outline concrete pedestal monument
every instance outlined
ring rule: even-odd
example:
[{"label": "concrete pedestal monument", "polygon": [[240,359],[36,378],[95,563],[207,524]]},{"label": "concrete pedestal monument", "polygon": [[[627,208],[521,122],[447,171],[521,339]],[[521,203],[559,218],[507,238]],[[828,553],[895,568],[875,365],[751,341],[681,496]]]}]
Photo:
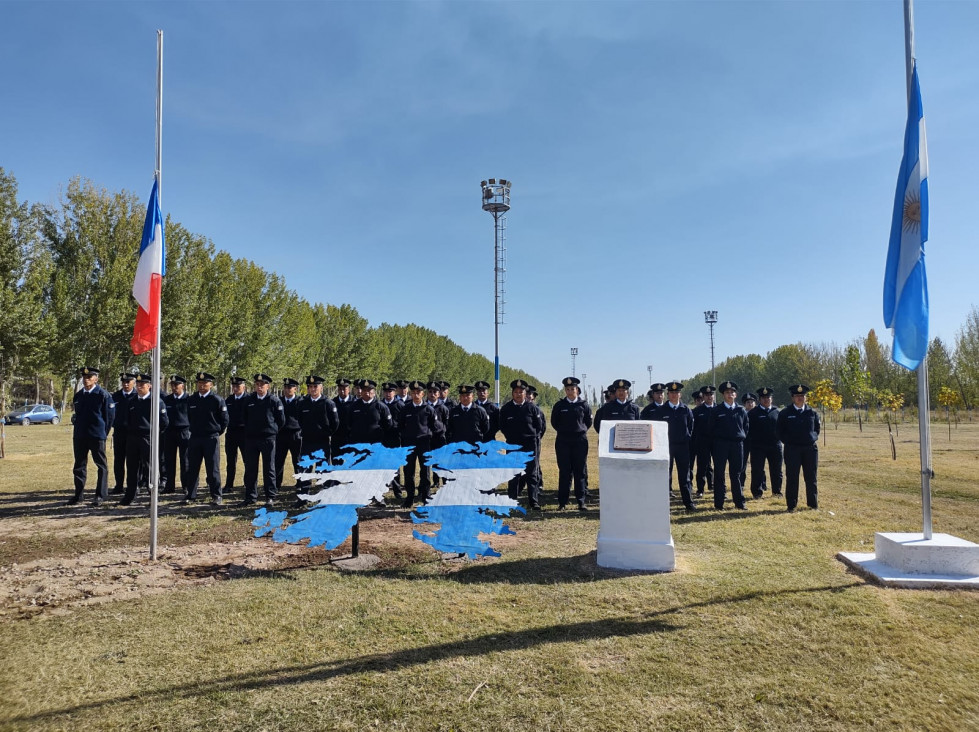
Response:
[{"label": "concrete pedestal monument", "polygon": [[656,421],[602,421],[599,443],[600,525],[597,544],[597,563],[607,568],[667,571],[675,570],[675,554],[670,525],[668,423]]}]

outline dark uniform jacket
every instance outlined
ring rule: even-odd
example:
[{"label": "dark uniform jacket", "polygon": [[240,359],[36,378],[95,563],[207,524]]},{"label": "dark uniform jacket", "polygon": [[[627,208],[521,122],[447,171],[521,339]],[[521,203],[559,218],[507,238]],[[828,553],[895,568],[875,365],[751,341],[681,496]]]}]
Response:
[{"label": "dark uniform jacket", "polygon": [[692,437],[694,429],[694,419],[693,412],[689,406],[681,402],[675,408],[668,402],[658,408],[653,419],[668,422],[669,438],[669,443],[673,445],[689,443]]},{"label": "dark uniform jacket", "polygon": [[456,404],[450,411],[447,429],[447,441],[451,443],[462,441],[473,443],[486,441],[490,426],[489,417],[485,410],[473,402],[467,410],[462,404]]},{"label": "dark uniform jacket", "polygon": [[388,409],[391,415],[392,422],[392,426],[386,433],[384,439],[384,445],[387,447],[397,447],[401,446],[401,441],[399,423],[401,413],[404,408],[405,402],[396,398],[390,402],[381,401]]},{"label": "dark uniform jacket", "polygon": [[379,443],[383,441],[385,434],[392,426],[392,418],[387,406],[375,399],[365,403],[362,399],[357,399],[349,410],[350,423],[349,444],[362,443]]},{"label": "dark uniform jacket", "polygon": [[260,399],[256,393],[251,393],[247,398],[245,409],[246,436],[253,438],[274,437],[285,422],[284,407],[278,397],[270,393]]},{"label": "dark uniform jacket", "polygon": [[304,436],[314,440],[323,440],[328,439],[337,431],[339,424],[339,418],[335,402],[327,397],[322,397],[314,401],[310,396],[305,396],[299,402],[299,424]]},{"label": "dark uniform jacket", "polygon": [[332,399],[337,409],[339,420],[339,426],[335,433],[334,438],[338,444],[346,444],[349,442],[350,424],[350,418],[349,413],[350,409],[357,400],[354,396],[348,395],[347,401],[343,401],[339,396]]},{"label": "dark uniform jacket", "polygon": [[229,421],[227,429],[228,432],[243,432],[245,427],[245,405],[249,395],[247,393],[238,398],[233,395],[229,396],[226,400],[226,406],[228,413]]},{"label": "dark uniform jacket", "polygon": [[563,398],[553,405],[550,419],[551,425],[557,433],[557,439],[568,438],[576,438],[586,434],[588,429],[592,426],[593,418],[589,404],[584,400],[580,398],[571,403],[567,398]]},{"label": "dark uniform jacket", "polygon": [[128,402],[138,397],[135,388],[126,394],[121,388],[112,394],[112,398],[116,406],[115,411],[115,418],[113,424],[115,431],[120,434],[127,432],[128,416]]},{"label": "dark uniform jacket", "polygon": [[299,396],[294,396],[290,402],[284,398],[279,399],[282,401],[285,418],[285,422],[280,431],[285,432],[297,432],[301,431],[300,416],[300,406],[301,400]]},{"label": "dark uniform jacket", "polygon": [[786,445],[810,447],[816,444],[820,433],[821,425],[819,414],[807,405],[801,410],[797,410],[793,404],[780,411],[777,420],[777,433],[780,440]]},{"label": "dark uniform jacket", "polygon": [[110,429],[113,425],[116,411],[114,401],[110,394],[96,383],[91,392],[87,392],[83,389],[76,392],[73,398],[73,407],[75,418],[73,435],[77,438],[88,438],[106,440]]},{"label": "dark uniform jacket", "polygon": [[596,412],[593,425],[597,433],[600,432],[600,425],[603,420],[638,420],[640,417],[640,410],[638,406],[630,400],[623,404],[616,399],[602,405]]},{"label": "dark uniform jacket", "polygon": [[479,402],[478,400],[473,403],[483,408],[486,411],[490,421],[490,425],[486,440],[490,440],[495,439],[496,435],[500,428],[499,417],[500,407],[488,399],[486,402]]},{"label": "dark uniform jacket", "polygon": [[750,428],[748,438],[748,444],[754,446],[775,447],[779,441],[777,430],[777,426],[779,411],[775,406],[771,407],[767,410],[759,405],[748,412]]},{"label": "dark uniform jacket", "polygon": [[167,408],[169,420],[168,431],[173,432],[182,432],[188,430],[190,426],[188,415],[188,410],[189,398],[185,393],[182,397],[178,399],[176,394],[171,393],[164,396],[164,402]]},{"label": "dark uniform jacket", "polygon": [[419,439],[431,438],[438,426],[437,418],[434,410],[429,403],[425,402],[417,406],[411,401],[405,403],[399,419],[399,429],[402,446],[416,445]]},{"label": "dark uniform jacket", "polygon": [[160,409],[159,428],[160,432],[166,429],[169,422],[168,415],[164,401],[151,392],[144,400],[137,397],[126,402],[127,420],[127,429],[129,434],[143,436],[148,436],[151,432],[151,407],[155,404]]},{"label": "dark uniform jacket", "polygon": [[640,413],[640,420],[659,420],[658,414],[659,410],[665,407],[665,405],[659,405],[654,402],[652,402],[645,406]]},{"label": "dark uniform jacket", "polygon": [[702,404],[692,410],[694,418],[694,430],[692,442],[697,445],[709,445],[712,439],[711,426],[712,428],[712,416],[714,411],[719,408],[718,403],[709,408],[706,404]]},{"label": "dark uniform jacket", "polygon": [[423,403],[430,406],[434,411],[436,418],[436,428],[433,430],[432,437],[436,439],[440,438],[444,439],[446,435],[449,416],[449,411],[443,402],[433,403],[427,400]]},{"label": "dark uniform jacket", "polygon": [[212,391],[204,396],[196,392],[186,399],[187,405],[187,416],[192,435],[196,438],[206,438],[219,436],[227,429],[229,422],[228,412],[223,398]]},{"label": "dark uniform jacket", "polygon": [[506,441],[512,444],[524,444],[536,442],[546,426],[542,411],[528,400],[519,405],[511,400],[504,404],[500,410],[500,425]]},{"label": "dark uniform jacket", "polygon": [[740,405],[736,404],[730,409],[723,403],[711,409],[711,433],[714,440],[720,439],[738,441],[745,441],[749,432],[749,423],[747,411]]}]

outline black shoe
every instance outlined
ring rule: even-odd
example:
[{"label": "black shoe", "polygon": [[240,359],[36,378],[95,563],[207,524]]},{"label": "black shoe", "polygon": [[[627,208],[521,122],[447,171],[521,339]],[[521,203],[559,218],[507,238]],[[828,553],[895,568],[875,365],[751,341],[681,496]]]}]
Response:
[{"label": "black shoe", "polygon": [[541,504],[537,503],[531,503],[529,507],[531,510],[540,511],[542,510]]},{"label": "black shoe", "polygon": [[747,506],[742,504],[743,505],[737,505],[736,508],[738,510],[745,511],[749,510]]},{"label": "black shoe", "polygon": [[401,506],[403,508],[410,509],[413,507],[414,501],[406,498],[402,503]]},{"label": "black shoe", "polygon": [[584,502],[582,502],[578,504],[578,511],[581,512],[586,512],[589,510]]},{"label": "black shoe", "polygon": [[211,499],[210,504],[214,506],[223,506],[223,496],[216,496]]},{"label": "black shoe", "polygon": [[72,506],[76,505],[81,501],[80,496],[76,496],[66,501],[65,505],[68,506]]},{"label": "black shoe", "polygon": [[168,488],[164,488],[160,490],[161,495],[162,494],[171,494],[176,492],[176,489],[172,487]]},{"label": "black shoe", "polygon": [[789,513],[794,513],[796,509],[795,507],[787,507],[786,511]]},{"label": "black shoe", "polygon": [[275,507],[274,506],[274,500],[272,499],[267,499],[264,504],[264,507],[269,508]]},{"label": "black shoe", "polygon": [[558,506],[557,510],[562,511],[566,510],[568,504],[564,503],[560,503]]},{"label": "black shoe", "polygon": [[689,513],[693,513],[697,510],[695,505],[691,504],[685,506],[685,511]]},{"label": "black shoe", "polygon": [[91,506],[95,508],[99,508],[103,505],[104,501],[100,498],[97,498],[92,501]]},{"label": "black shoe", "polygon": [[704,495],[704,490],[697,490],[695,495],[698,497],[703,497]]},{"label": "black shoe", "polygon": [[244,499],[236,504],[240,507],[245,507],[255,505],[257,502],[253,499]]},{"label": "black shoe", "polygon": [[781,492],[773,492],[772,495],[774,497],[783,497],[783,493]]},{"label": "black shoe", "polygon": [[125,488],[115,487],[110,491],[110,495],[120,495],[125,493]]},{"label": "black shoe", "polygon": [[119,501],[117,505],[121,507],[127,507],[131,505],[133,501],[124,499],[120,501]]}]

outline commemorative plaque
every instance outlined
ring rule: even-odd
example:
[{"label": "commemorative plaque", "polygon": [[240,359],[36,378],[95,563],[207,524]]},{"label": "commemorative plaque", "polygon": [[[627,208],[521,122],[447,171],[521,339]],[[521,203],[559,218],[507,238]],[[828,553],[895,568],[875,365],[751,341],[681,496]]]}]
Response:
[{"label": "commemorative plaque", "polygon": [[614,426],[613,449],[617,451],[650,452],[654,446],[652,437],[653,425],[647,422],[619,422]]}]

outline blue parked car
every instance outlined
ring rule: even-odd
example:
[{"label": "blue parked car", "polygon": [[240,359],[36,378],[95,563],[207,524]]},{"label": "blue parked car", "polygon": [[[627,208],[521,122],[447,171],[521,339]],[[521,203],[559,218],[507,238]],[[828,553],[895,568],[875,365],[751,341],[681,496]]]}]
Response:
[{"label": "blue parked car", "polygon": [[61,421],[57,411],[52,407],[48,405],[38,404],[31,405],[26,405],[7,414],[5,420],[8,425],[19,424],[26,426],[31,424],[42,423],[49,423],[56,425]]}]

